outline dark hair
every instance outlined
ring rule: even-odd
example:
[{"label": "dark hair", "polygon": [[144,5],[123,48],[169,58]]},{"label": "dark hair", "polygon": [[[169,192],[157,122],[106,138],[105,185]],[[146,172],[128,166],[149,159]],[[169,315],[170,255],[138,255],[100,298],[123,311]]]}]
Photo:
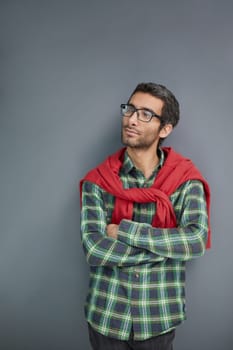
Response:
[{"label": "dark hair", "polygon": [[160,128],[167,124],[171,124],[174,128],[176,126],[179,120],[180,113],[179,110],[179,104],[176,98],[171,91],[166,88],[165,86],[158,84],[150,82],[148,83],[139,83],[131,95],[129,99],[130,100],[133,95],[138,92],[140,92],[147,93],[160,99],[165,102],[164,103],[162,110],[162,119]]}]

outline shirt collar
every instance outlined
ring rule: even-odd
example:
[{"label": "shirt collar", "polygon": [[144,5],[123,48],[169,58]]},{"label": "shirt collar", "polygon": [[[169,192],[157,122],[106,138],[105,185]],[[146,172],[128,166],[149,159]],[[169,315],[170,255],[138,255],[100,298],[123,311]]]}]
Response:
[{"label": "shirt collar", "polygon": [[[127,174],[134,169],[136,169],[132,161],[127,152],[128,151],[125,151],[122,165],[121,170],[123,172],[126,174]],[[163,165],[165,156],[163,151],[162,148],[158,148],[159,163],[158,164],[155,170],[158,171]]]}]

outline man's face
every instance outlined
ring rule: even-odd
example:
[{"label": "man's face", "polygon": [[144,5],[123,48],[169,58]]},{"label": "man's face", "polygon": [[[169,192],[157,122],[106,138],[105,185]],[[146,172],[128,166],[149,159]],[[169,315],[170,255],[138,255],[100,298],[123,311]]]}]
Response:
[{"label": "man's face", "polygon": [[[138,120],[136,111],[131,117],[124,116],[122,120],[122,131],[121,135],[123,144],[128,147],[140,149],[147,149],[151,147],[156,149],[158,144],[159,138],[161,137],[160,132],[160,120],[153,116],[150,122],[145,122]],[[137,108],[144,108],[148,109],[161,116],[162,112],[162,108],[164,103],[161,99],[155,97],[147,93],[137,92],[131,98],[129,102],[131,104]]]}]

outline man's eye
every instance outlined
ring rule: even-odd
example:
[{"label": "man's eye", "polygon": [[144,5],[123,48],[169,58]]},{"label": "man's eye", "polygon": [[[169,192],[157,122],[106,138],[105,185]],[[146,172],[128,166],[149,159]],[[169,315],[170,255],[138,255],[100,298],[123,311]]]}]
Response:
[{"label": "man's eye", "polygon": [[125,105],[122,110],[126,113],[131,112],[131,110],[130,106]]},{"label": "man's eye", "polygon": [[135,109],[133,106],[127,106],[127,113],[134,113]]},{"label": "man's eye", "polygon": [[147,110],[143,110],[143,115],[146,117],[151,117],[152,113],[151,112]]}]

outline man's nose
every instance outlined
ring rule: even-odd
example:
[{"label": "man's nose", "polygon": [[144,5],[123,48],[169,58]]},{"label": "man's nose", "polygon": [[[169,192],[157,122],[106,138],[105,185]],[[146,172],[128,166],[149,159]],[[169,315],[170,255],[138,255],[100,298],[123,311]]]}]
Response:
[{"label": "man's nose", "polygon": [[129,123],[130,125],[134,125],[138,123],[138,113],[136,110],[129,118]]}]

